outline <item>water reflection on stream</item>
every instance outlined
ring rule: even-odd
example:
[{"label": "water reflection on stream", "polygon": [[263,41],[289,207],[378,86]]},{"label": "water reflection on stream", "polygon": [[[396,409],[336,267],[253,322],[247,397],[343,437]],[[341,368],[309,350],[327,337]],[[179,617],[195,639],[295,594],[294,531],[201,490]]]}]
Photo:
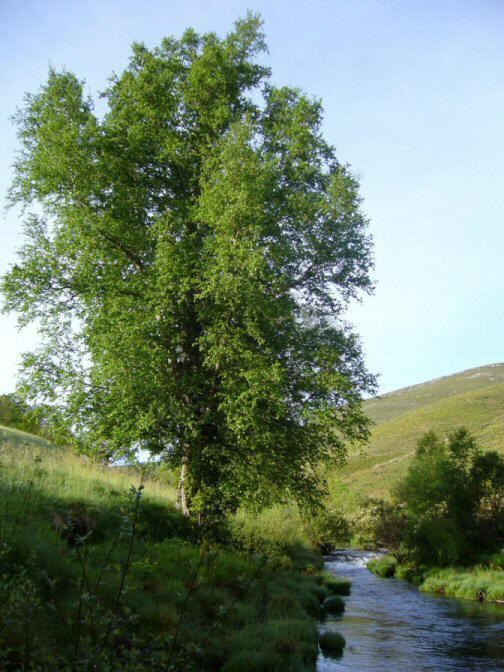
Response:
[{"label": "water reflection on stream", "polygon": [[320,630],[337,629],[345,636],[347,643],[341,659],[333,659],[320,655],[317,666],[318,672],[455,672],[504,672],[504,606],[434,596],[422,593],[404,581],[380,578],[366,570],[366,564],[375,554],[361,551],[341,550],[326,558],[326,570],[353,580],[352,593],[346,600],[346,612],[341,616],[330,616],[320,625]]}]

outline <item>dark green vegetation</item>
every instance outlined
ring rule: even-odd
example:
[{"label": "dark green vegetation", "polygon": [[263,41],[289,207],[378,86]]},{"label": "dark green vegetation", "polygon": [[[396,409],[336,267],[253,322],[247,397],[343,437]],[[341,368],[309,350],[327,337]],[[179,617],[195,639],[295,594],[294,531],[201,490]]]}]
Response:
[{"label": "dark green vegetation", "polygon": [[325,655],[340,656],[346,644],[345,638],[340,633],[333,631],[327,631],[319,635],[319,644],[322,651]]},{"label": "dark green vegetation", "polygon": [[326,598],[323,603],[323,608],[324,612],[334,614],[340,614],[344,612],[345,608],[345,603],[343,599],[337,595],[333,595]]},{"label": "dark green vegetation", "polygon": [[[474,435],[484,449],[504,453],[504,413],[504,363],[473,369],[415,386],[396,391],[364,402],[364,410],[377,423],[372,430],[370,441],[363,454],[357,451],[350,452],[347,464],[341,469],[331,475],[332,482],[331,491],[341,510],[352,515],[358,505],[357,496],[387,497],[395,482],[405,475],[409,464],[414,455],[417,442],[425,432],[430,430],[444,436],[462,425]],[[345,498],[340,495],[342,487],[348,489]]]},{"label": "dark green vegetation", "polygon": [[361,408],[361,395],[373,389],[373,380],[365,370],[358,341],[341,319],[348,300],[370,288],[371,250],[356,179],[321,136],[322,106],[296,89],[271,85],[268,69],[255,61],[266,48],[259,18],[249,14],[225,39],[188,30],[181,39],[167,38],[154,50],[135,43],[127,69],[112,78],[101,98],[107,112],[98,118],[80,80],[72,72],[52,70],[39,92],[28,95],[16,118],[20,146],[10,200],[43,214],[27,216],[25,244],[2,284],[6,309],[18,312],[21,325],[39,319],[45,341],[40,350],[25,357],[20,391],[28,400],[48,403],[53,410],[52,422],[73,433],[77,449],[104,459],[130,454],[140,447],[151,451],[180,471],[180,500],[183,513],[194,516],[210,535],[241,504],[259,507],[293,497],[305,507],[317,506],[322,490],[321,463],[341,464],[348,444],[366,440],[369,423]]},{"label": "dark green vegetation", "polygon": [[201,543],[198,529],[174,507],[176,492],[144,469],[102,467],[85,462],[64,448],[29,444],[26,434],[4,429],[13,442],[1,444],[0,495],[3,503],[0,524],[0,669],[8,671],[93,670],[103,672],[122,670],[214,670],[313,671],[317,655],[317,632],[313,618],[322,616],[322,603],[333,593],[349,593],[349,583],[320,571],[321,557],[308,548],[301,534],[295,537],[291,527],[265,528],[262,539],[252,524],[231,526],[226,548]]}]

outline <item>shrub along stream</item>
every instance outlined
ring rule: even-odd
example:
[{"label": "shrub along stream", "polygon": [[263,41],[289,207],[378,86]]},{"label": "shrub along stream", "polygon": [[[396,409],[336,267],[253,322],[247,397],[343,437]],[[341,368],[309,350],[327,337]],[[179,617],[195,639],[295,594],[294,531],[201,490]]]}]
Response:
[{"label": "shrub along stream", "polygon": [[373,544],[385,544],[393,553],[369,562],[368,569],[381,576],[395,576],[419,582],[421,590],[470,599],[504,601],[504,514],[504,458],[496,452],[482,452],[473,437],[465,429],[459,429],[442,441],[432,432],[425,434],[418,444],[415,456],[404,479],[395,486],[392,502],[374,500],[367,503],[367,512],[360,515],[362,538]]}]

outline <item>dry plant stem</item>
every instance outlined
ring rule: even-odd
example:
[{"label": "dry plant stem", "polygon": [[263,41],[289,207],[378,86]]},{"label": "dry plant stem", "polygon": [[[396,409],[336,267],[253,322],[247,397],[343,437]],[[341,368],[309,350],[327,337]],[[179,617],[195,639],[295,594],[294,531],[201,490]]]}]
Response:
[{"label": "dry plant stem", "polygon": [[103,649],[107,641],[115,621],[115,613],[119,605],[131,559],[136,533],[136,528],[138,519],[141,495],[144,488],[143,481],[144,481],[145,471],[142,472],[140,483],[135,495],[135,507],[132,528],[126,561],[122,570],[120,583],[115,601],[112,610],[113,614],[101,644],[100,651]]}]

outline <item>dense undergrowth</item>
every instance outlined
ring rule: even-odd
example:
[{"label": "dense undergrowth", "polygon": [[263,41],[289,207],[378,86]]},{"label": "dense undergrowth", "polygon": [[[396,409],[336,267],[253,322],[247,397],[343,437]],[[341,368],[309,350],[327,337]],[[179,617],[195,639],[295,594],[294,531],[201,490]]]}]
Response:
[{"label": "dense undergrowth", "polygon": [[0,453],[0,493],[3,511],[0,523],[0,669],[8,671],[97,670],[150,670],[297,671],[313,670],[318,653],[317,632],[313,618],[323,616],[323,601],[332,594],[348,594],[349,586],[321,572],[321,554],[311,550],[302,533],[296,535],[281,510],[262,515],[262,523],[270,516],[270,525],[261,526],[260,520],[242,515],[232,524],[227,548],[211,546],[198,540],[198,531],[174,508],[175,491],[144,472],[91,465],[62,449],[44,450],[21,444],[14,447],[3,444]]}]

